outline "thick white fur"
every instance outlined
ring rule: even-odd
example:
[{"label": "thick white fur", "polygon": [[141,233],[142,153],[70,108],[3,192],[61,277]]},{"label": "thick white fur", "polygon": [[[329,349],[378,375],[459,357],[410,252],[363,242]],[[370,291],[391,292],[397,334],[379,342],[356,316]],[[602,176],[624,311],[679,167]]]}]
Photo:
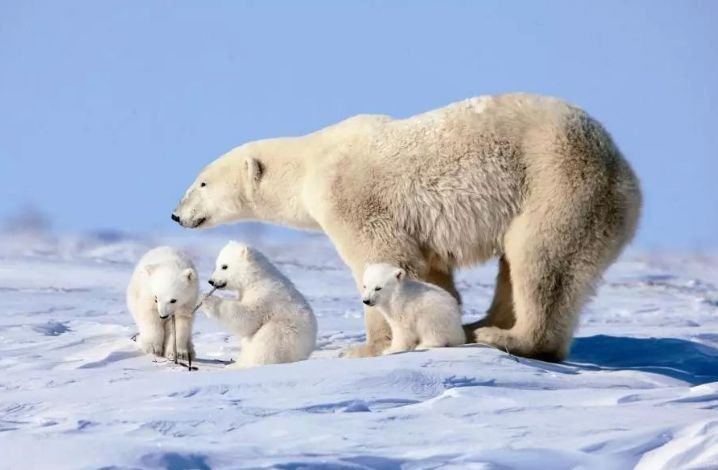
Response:
[{"label": "thick white fur", "polygon": [[[634,235],[642,201],[638,180],[606,130],[584,111],[558,99],[525,94],[476,97],[405,119],[359,115],[306,136],[255,141],[236,148],[203,169],[176,208],[174,216],[183,226],[196,228],[244,220],[258,220],[326,232],[360,284],[365,264],[382,261],[403,267],[409,276],[441,286],[459,299],[453,280],[453,270],[498,257],[500,261],[496,292],[486,319],[465,327],[469,340],[487,343],[520,355],[556,360],[567,356],[578,314],[604,272]],[[378,355],[391,342],[390,326],[375,308],[365,308],[367,344],[349,351],[352,356]]]},{"label": "thick white fur", "polygon": [[378,308],[384,316],[391,328],[391,346],[382,352],[388,354],[412,350],[461,345],[467,341],[461,323],[461,312],[457,301],[451,294],[439,287],[424,282],[408,279],[403,269],[384,263],[368,264],[363,276],[363,304]]},{"label": "thick white fur", "polygon": [[171,247],[163,246],[148,251],[139,261],[131,277],[127,291],[127,305],[139,330],[139,335],[136,340],[141,349],[147,353],[174,359],[175,346],[174,333],[171,316],[174,315],[177,338],[177,355],[179,359],[194,359],[195,353],[191,337],[194,317],[193,312],[198,296],[198,283],[196,270],[191,260],[183,253]]},{"label": "thick white fur", "polygon": [[220,251],[210,282],[213,286],[235,292],[239,298],[231,300],[211,296],[203,301],[202,308],[209,317],[217,320],[226,328],[241,339],[242,347],[239,359],[229,367],[241,368],[269,364],[294,362],[308,358],[315,347],[317,331],[316,319],[307,301],[288,279],[258,250],[237,242],[230,242]]}]

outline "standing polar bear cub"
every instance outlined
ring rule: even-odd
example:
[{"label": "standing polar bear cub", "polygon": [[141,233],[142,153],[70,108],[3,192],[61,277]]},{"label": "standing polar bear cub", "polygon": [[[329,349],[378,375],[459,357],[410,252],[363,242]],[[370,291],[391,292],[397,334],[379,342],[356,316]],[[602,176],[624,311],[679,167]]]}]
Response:
[{"label": "standing polar bear cub", "polygon": [[384,263],[368,265],[363,276],[363,304],[379,308],[390,326],[392,338],[390,347],[382,352],[388,354],[412,350],[461,345],[465,343],[466,339],[461,323],[461,313],[457,300],[446,291],[436,286],[406,278],[406,273],[403,269]]},{"label": "standing polar bear cub", "polygon": [[[560,99],[516,93],[497,96],[479,96],[403,119],[379,115],[359,115],[304,136],[261,140],[239,146],[202,169],[172,214],[173,219],[189,229],[247,220],[257,220],[322,231],[329,237],[360,287],[365,264],[383,261],[402,267],[409,277],[441,286],[459,299],[453,271],[498,257],[499,269],[494,297],[484,320],[464,326],[469,341],[487,343],[519,355],[557,361],[567,356],[580,310],[592,294],[603,273],[635,234],[641,206],[641,193],[637,177],[606,129],[586,112]],[[379,355],[391,342],[391,328],[376,307],[365,307],[366,344],[348,350],[348,356]]]},{"label": "standing polar bear cub", "polygon": [[229,242],[219,253],[214,271],[209,282],[214,288],[231,290],[237,293],[237,300],[228,300],[210,296],[203,301],[202,308],[209,317],[218,320],[222,325],[241,339],[242,347],[239,359],[229,367],[241,368],[269,364],[294,362],[308,358],[316,345],[317,325],[315,317],[308,303],[289,280],[260,252],[246,245],[236,242]]},{"label": "standing polar bear cub", "polygon": [[[139,330],[137,342],[141,349],[147,353],[174,359],[176,346],[177,359],[190,360],[194,359],[195,353],[191,337],[194,317],[193,313],[197,300],[199,288],[196,270],[191,260],[183,253],[171,247],[163,246],[148,251],[139,261],[132,275],[127,291],[127,305]],[[174,328],[172,322],[166,320],[175,315]]]}]

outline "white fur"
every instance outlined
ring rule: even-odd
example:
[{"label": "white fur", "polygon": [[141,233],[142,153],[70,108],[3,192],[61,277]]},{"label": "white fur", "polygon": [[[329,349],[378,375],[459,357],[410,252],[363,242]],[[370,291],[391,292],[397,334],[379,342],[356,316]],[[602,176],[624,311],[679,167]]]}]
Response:
[{"label": "white fur", "polygon": [[226,328],[242,340],[241,356],[231,367],[241,368],[269,364],[294,362],[308,358],[316,345],[317,322],[307,301],[288,279],[259,251],[238,242],[230,242],[220,251],[210,282],[216,287],[236,292],[238,296],[237,300],[229,300],[211,296],[203,301],[202,308],[209,317],[217,320]]},{"label": "white fur", "polygon": [[388,354],[417,349],[425,349],[437,347],[454,346],[465,343],[466,339],[461,323],[461,314],[459,305],[455,298],[445,290],[427,283],[408,279],[403,269],[385,263],[369,264],[363,274],[363,301],[365,305],[376,306],[384,316],[391,328],[392,339],[391,344],[383,353]]},{"label": "white fur", "polygon": [[174,314],[177,338],[177,355],[179,359],[193,359],[195,354],[191,338],[193,323],[193,310],[197,302],[198,292],[198,283],[196,270],[191,260],[184,254],[171,247],[163,246],[150,250],[140,259],[131,277],[127,291],[127,305],[139,330],[139,335],[136,340],[141,349],[147,353],[174,359],[175,341],[171,318]]},{"label": "white fur", "polygon": [[[511,94],[470,99],[404,119],[359,115],[304,136],[256,141],[237,147],[202,170],[172,215],[182,226],[194,228],[246,220],[256,220],[322,231],[329,237],[359,285],[366,263],[387,262],[405,269],[408,276],[440,286],[459,299],[453,271],[496,257],[500,260],[495,294],[485,320],[465,326],[468,341],[486,343],[519,355],[557,361],[567,356],[580,309],[590,297],[602,274],[632,238],[637,226],[641,204],[640,182],[605,128],[588,114],[563,100],[527,94]],[[367,344],[348,351],[349,357],[380,354],[391,341],[391,329],[377,308],[365,308]]]}]

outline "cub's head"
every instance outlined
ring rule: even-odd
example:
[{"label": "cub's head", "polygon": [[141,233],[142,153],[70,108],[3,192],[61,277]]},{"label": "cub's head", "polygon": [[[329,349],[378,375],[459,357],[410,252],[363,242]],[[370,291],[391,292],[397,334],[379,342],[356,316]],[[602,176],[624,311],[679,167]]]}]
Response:
[{"label": "cub's head", "polygon": [[247,245],[234,241],[230,241],[220,252],[216,260],[215,269],[210,278],[209,284],[216,288],[221,289],[225,288],[236,291],[240,291],[243,285],[245,285],[255,270],[255,260],[258,255],[256,251]]},{"label": "cub's head", "polygon": [[384,263],[370,264],[366,266],[363,276],[362,300],[365,305],[371,306],[380,305],[389,299],[393,290],[405,279],[406,275],[405,271],[398,267]]},{"label": "cub's head", "polygon": [[183,269],[176,265],[170,263],[168,264],[150,265],[145,268],[149,276],[151,291],[155,301],[160,318],[164,319],[174,314],[177,307],[185,307],[192,308],[197,296],[198,288],[197,274],[193,268]]},{"label": "cub's head", "polygon": [[172,220],[187,228],[206,228],[226,223],[254,218],[251,206],[252,193],[262,178],[264,167],[262,163],[252,155],[246,146],[241,146],[231,151],[204,168],[196,179],[188,189],[172,214]]}]

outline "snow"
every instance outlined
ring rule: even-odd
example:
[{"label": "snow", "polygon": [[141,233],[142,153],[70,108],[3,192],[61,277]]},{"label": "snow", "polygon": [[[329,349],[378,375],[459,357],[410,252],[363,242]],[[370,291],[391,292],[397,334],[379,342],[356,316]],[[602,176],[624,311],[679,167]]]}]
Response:
[{"label": "snow", "polygon": [[[106,233],[89,236],[4,235],[0,242],[0,468],[14,468],[346,468],[607,469],[718,468],[718,256],[671,253],[629,253],[609,270],[595,300],[584,310],[571,357],[562,365],[513,357],[491,348],[470,346],[363,359],[338,359],[341,348],[363,339],[361,301],[349,273],[324,237],[300,236],[254,241],[295,282],[314,307],[320,326],[319,350],[308,361],[236,371],[222,368],[237,352],[238,342],[199,313],[194,335],[199,358],[195,372],[140,354],[129,337],[136,331],[123,300],[132,267],[145,250],[160,244],[175,244],[195,257],[204,283],[226,238],[207,232],[178,237],[133,237]],[[494,264],[460,273],[466,321],[480,317],[492,297]]]}]

